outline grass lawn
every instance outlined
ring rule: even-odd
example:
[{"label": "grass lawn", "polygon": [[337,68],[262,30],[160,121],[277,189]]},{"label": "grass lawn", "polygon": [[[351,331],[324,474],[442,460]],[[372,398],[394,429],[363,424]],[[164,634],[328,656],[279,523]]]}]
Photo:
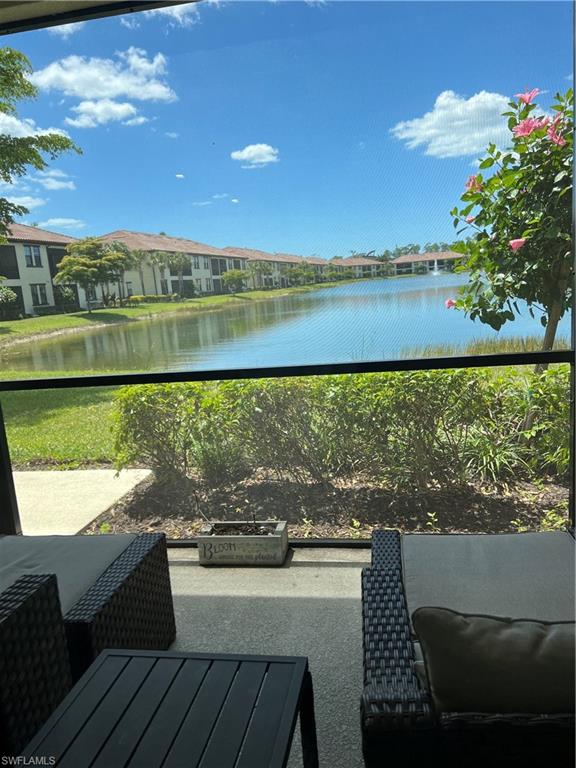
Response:
[{"label": "grass lawn", "polygon": [[100,388],[10,392],[0,394],[12,462],[15,468],[38,465],[72,469],[88,464],[110,462],[113,458],[113,443],[111,427],[112,395],[115,388]]},{"label": "grass lawn", "polygon": [[81,312],[0,322],[0,348],[11,343],[15,340],[68,329],[79,328],[88,329],[98,324],[113,324],[129,322],[166,313],[203,311],[222,308],[228,305],[274,298],[291,293],[306,292],[336,285],[336,283],[323,283],[307,286],[281,289],[248,291],[237,295],[226,295],[208,296],[176,302],[168,302],[152,303],[134,307],[94,309],[91,313],[85,311]]}]

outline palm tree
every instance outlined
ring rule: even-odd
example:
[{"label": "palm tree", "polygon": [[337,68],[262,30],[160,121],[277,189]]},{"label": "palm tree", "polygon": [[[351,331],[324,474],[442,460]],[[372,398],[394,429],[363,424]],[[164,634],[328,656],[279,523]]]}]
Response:
[{"label": "palm tree", "polygon": [[178,278],[178,292],[181,298],[183,297],[184,291],[183,270],[190,265],[190,257],[186,254],[182,252],[170,253],[169,256],[168,263],[172,272],[176,270]]},{"label": "palm tree", "polygon": [[151,263],[159,269],[161,282],[165,282],[166,280],[165,272],[169,265],[170,257],[172,255],[167,252],[163,251],[157,251],[150,254],[150,259]]},{"label": "palm tree", "polygon": [[264,261],[252,261],[248,263],[247,268],[255,288],[263,288],[263,276],[272,274],[272,265]]}]

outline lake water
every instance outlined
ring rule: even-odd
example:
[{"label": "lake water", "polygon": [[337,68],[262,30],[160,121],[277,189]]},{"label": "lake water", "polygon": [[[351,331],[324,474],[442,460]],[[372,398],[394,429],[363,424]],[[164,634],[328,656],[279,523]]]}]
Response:
[{"label": "lake water", "polygon": [[[58,370],[171,371],[190,369],[218,369],[389,360],[423,353],[423,348],[441,345],[461,346],[478,339],[534,336],[542,338],[543,327],[525,311],[513,322],[508,323],[497,333],[479,322],[473,322],[459,311],[446,309],[444,303],[466,279],[465,275],[442,273],[398,279],[366,280],[260,302],[245,301],[226,309],[200,313],[182,313],[168,317],[126,323],[14,347],[0,357],[1,368],[41,372]],[[559,336],[569,337],[569,319],[566,315],[561,324]]]}]

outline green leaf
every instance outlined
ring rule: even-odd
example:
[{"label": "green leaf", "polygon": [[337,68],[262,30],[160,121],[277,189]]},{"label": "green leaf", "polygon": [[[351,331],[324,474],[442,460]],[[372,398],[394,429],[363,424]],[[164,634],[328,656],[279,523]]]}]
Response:
[{"label": "green leaf", "polygon": [[490,157],[491,158],[487,158],[480,163],[479,167],[480,169],[484,169],[489,168],[493,166],[495,161],[494,159]]}]

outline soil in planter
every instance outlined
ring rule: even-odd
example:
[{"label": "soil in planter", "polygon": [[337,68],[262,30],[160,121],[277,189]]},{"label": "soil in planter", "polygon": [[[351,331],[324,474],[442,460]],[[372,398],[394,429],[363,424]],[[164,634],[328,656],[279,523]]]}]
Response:
[{"label": "soil in planter", "polygon": [[221,536],[222,535],[252,535],[269,536],[274,534],[276,526],[267,525],[269,526],[250,524],[246,523],[241,525],[222,525],[214,526],[209,535]]}]

